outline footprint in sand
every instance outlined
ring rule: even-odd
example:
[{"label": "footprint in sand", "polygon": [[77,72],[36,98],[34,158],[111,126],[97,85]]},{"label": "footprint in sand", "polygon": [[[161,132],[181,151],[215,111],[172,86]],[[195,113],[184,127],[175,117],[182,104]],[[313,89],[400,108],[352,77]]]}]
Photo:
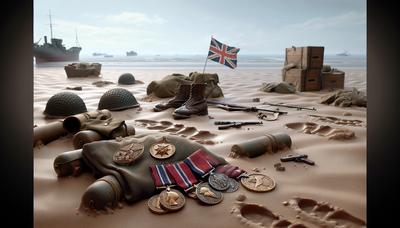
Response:
[{"label": "footprint in sand", "polygon": [[318,120],[322,121],[323,122],[334,123],[334,124],[351,126],[362,127],[366,127],[366,126],[363,121],[359,120],[358,120],[340,119],[340,118],[329,116],[328,116],[310,115],[308,116],[314,117]]},{"label": "footprint in sand", "polygon": [[328,139],[342,140],[347,139],[351,139],[355,137],[355,133],[353,131],[346,129],[342,129],[334,128],[330,126],[317,124],[318,123],[308,122],[297,122],[293,123],[290,123],[286,124],[287,127],[296,130],[300,131],[307,134],[316,134],[321,136],[328,137]]},{"label": "footprint in sand", "polygon": [[325,202],[318,202],[314,199],[295,197],[289,201],[289,206],[297,212],[301,219],[306,220],[310,222],[319,226],[330,228],[362,228],[366,227],[366,222],[352,215],[348,212],[343,209],[331,205]]},{"label": "footprint in sand", "polygon": [[233,207],[231,212],[235,217],[239,218],[241,222],[250,227],[261,228],[307,228],[302,224],[298,223],[294,224],[288,220],[283,218],[279,215],[274,213],[262,205],[253,203],[249,203],[237,202],[237,206]]},{"label": "footprint in sand", "polygon": [[210,131],[199,130],[194,127],[187,127],[182,124],[175,124],[171,122],[167,121],[157,121],[144,119],[140,119],[135,121],[136,126],[144,127],[150,130],[157,130],[163,132],[167,132],[173,135],[177,135],[181,137],[188,138],[199,143],[204,144],[212,145],[218,143],[214,140],[218,135],[208,132]]}]

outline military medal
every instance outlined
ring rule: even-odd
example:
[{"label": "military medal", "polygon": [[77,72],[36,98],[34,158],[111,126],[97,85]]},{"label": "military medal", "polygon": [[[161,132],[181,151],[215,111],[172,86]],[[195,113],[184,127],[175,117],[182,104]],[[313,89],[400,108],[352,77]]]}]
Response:
[{"label": "military medal", "polygon": [[176,190],[168,188],[167,189],[161,192],[159,196],[159,199],[161,208],[162,208],[168,211],[177,211],[183,208],[185,204],[185,198],[183,194],[177,190]]},{"label": "military medal", "polygon": [[166,137],[163,137],[161,141],[154,144],[150,147],[150,153],[154,158],[159,159],[165,159],[170,157],[173,156],[176,150],[175,146],[167,141]]},{"label": "military medal", "polygon": [[233,178],[229,178],[228,180],[229,188],[224,192],[229,193],[235,192],[237,191],[239,187],[239,183],[234,179]]},{"label": "military medal", "polygon": [[131,164],[143,154],[144,149],[144,145],[137,143],[132,143],[122,147],[116,152],[114,153],[113,157],[113,161],[116,163],[120,165],[129,165]]},{"label": "military medal", "polygon": [[222,193],[212,188],[208,183],[204,182],[203,182],[199,184],[198,183],[196,190],[196,194],[198,199],[202,202],[209,205],[212,205],[220,203],[223,199],[223,197]]},{"label": "military medal", "polygon": [[165,167],[168,173],[174,180],[176,184],[182,188],[186,192],[190,191],[198,181],[187,164],[185,162],[181,161],[181,162],[170,164],[165,165]]},{"label": "military medal", "polygon": [[[176,211],[182,208],[185,203],[185,199],[183,195],[179,193],[175,192],[177,190],[172,190],[169,188],[175,184],[175,180],[171,178],[166,169],[164,165],[153,165],[149,167],[156,189],[165,188],[167,189],[160,194],[152,197],[148,200],[148,206],[150,211],[156,214],[163,214],[167,213],[171,211]],[[163,199],[163,205],[161,202]]]},{"label": "military medal", "polygon": [[211,173],[209,176],[208,181],[209,185],[213,188],[217,190],[222,191],[227,190],[229,187],[229,177],[226,175],[222,173]]},{"label": "military medal", "polygon": [[148,207],[150,211],[156,214],[164,214],[168,213],[168,211],[162,208],[160,204],[160,199],[159,195],[155,195],[149,199],[147,203]]},{"label": "military medal", "polygon": [[229,188],[224,191],[228,193],[229,193],[237,191],[239,187],[239,183],[235,180],[237,180],[244,176],[245,172],[244,170],[239,168],[239,167],[228,164],[223,165],[219,166],[215,169],[216,174],[217,173],[221,173],[224,174],[229,177],[228,180],[228,182]]},{"label": "military medal", "polygon": [[241,178],[241,183],[246,189],[257,192],[267,192],[273,190],[276,186],[276,185],[275,181],[271,178],[263,174],[257,173],[253,173],[255,174],[250,174],[246,177]]}]

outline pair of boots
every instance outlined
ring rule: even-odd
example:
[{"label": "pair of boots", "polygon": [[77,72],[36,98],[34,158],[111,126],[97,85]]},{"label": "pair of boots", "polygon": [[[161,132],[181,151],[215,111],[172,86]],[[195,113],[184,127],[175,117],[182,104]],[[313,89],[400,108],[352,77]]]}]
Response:
[{"label": "pair of boots", "polygon": [[175,108],[173,115],[174,119],[179,119],[188,118],[192,115],[197,115],[201,116],[203,115],[207,115],[208,113],[207,103],[205,95],[206,84],[201,83],[195,83],[191,84],[181,84],[178,91],[177,95],[171,100],[166,103],[162,104],[158,104],[154,107],[154,111],[157,112],[165,110],[171,108]]}]

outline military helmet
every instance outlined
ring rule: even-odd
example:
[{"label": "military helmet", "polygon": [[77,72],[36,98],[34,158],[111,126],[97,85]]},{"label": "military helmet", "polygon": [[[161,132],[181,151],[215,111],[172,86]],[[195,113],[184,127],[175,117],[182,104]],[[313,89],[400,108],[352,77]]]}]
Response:
[{"label": "military helmet", "polygon": [[114,88],[104,93],[100,99],[98,106],[98,110],[107,109],[113,111],[123,110],[126,109],[139,107],[139,104],[132,93],[125,89],[121,88]]},{"label": "military helmet", "polygon": [[80,98],[77,94],[70,92],[61,92],[52,96],[48,101],[46,105],[46,107],[44,111],[44,114],[49,117],[61,117],[73,115],[81,113],[87,112],[87,109],[85,104],[81,97]]},{"label": "military helmet", "polygon": [[118,80],[118,84],[128,85],[135,84],[135,77],[130,73],[125,73],[121,75]]}]

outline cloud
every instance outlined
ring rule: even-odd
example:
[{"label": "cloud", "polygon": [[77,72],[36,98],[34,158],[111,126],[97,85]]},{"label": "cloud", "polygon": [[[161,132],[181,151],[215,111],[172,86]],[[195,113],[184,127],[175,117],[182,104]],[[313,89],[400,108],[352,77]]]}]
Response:
[{"label": "cloud", "polygon": [[[82,52],[89,53],[96,51],[107,51],[112,53],[121,52],[132,49],[137,51],[139,47],[151,46],[159,38],[159,34],[144,28],[138,28],[115,26],[101,26],[89,24],[85,24],[68,20],[57,20],[57,24],[53,29],[54,37],[61,38],[64,40],[64,44],[68,47],[75,45],[75,28],[77,31],[80,44],[83,48]],[[35,29],[37,29],[35,33],[41,36],[47,33],[47,28],[41,26]]]},{"label": "cloud", "polygon": [[114,15],[108,15],[105,17],[106,21],[122,24],[135,24],[139,25],[144,24],[161,24],[165,23],[165,19],[162,18],[157,15],[150,16],[143,13],[137,12],[124,12]]},{"label": "cloud", "polygon": [[352,12],[347,12],[339,15],[328,17],[318,17],[306,20],[305,22],[300,23],[292,24],[285,26],[285,29],[307,29],[314,30],[332,28],[342,27],[346,27],[356,25],[361,25],[366,24],[366,14],[365,12],[361,12],[351,11]]}]

